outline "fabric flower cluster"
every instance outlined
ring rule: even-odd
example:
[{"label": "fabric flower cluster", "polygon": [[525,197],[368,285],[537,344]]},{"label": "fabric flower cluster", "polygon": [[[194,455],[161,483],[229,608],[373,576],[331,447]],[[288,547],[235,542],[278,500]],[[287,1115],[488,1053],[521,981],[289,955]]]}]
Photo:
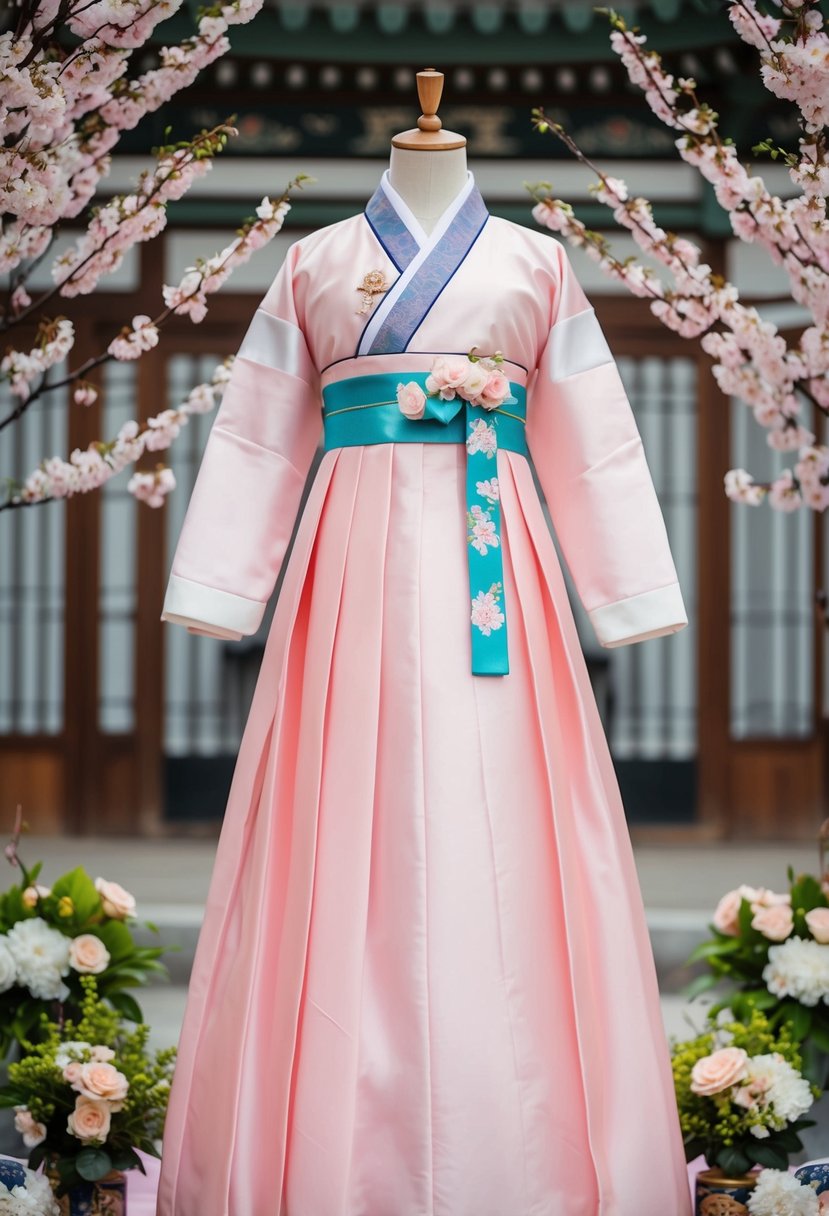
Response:
[{"label": "fabric flower cluster", "polygon": [[474,405],[490,411],[499,408],[510,396],[509,381],[499,367],[504,358],[497,354],[491,357],[440,355],[435,359],[431,372],[426,381],[426,392],[414,381],[399,384],[397,390],[398,407],[405,417],[414,420],[424,417],[427,395],[447,401],[459,397]]}]

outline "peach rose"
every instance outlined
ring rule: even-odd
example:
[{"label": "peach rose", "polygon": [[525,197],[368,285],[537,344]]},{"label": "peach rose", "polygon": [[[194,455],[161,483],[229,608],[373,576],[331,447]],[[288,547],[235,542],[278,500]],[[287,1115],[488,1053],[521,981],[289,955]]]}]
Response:
[{"label": "peach rose", "polygon": [[829,944],[829,908],[825,907],[819,907],[813,909],[806,913],[805,920],[807,926],[814,939],[821,944]]},{"label": "peach rose", "polygon": [[463,386],[469,366],[469,360],[464,356],[439,356],[435,361],[431,373],[426,382],[427,391],[431,393],[437,393],[444,399],[451,399],[455,397],[458,390]]},{"label": "peach rose", "polygon": [[92,1061],[105,1062],[111,1061],[115,1056],[115,1052],[107,1046],[101,1045],[95,1045],[91,1047],[91,1057]]},{"label": "peach rose", "polygon": [[721,933],[730,936],[737,936],[739,931],[739,923],[738,919],[742,896],[738,890],[734,890],[727,893],[720,899],[713,916],[714,927]]},{"label": "peach rose", "polygon": [[40,899],[44,899],[51,894],[51,889],[45,886],[35,884],[26,887],[22,894],[21,899],[24,906],[29,909],[34,908]]},{"label": "peach rose", "polygon": [[129,1088],[128,1079],[110,1063],[93,1061],[81,1065],[78,1073],[71,1085],[83,1096],[98,1100],[106,1100],[112,1110],[120,1110]]},{"label": "peach rose", "polygon": [[755,913],[751,922],[751,926],[764,935],[767,939],[778,942],[782,941],[789,937],[793,930],[794,925],[792,910],[787,904],[773,904],[766,906],[760,906]]},{"label": "peach rose", "polygon": [[728,1047],[719,1049],[697,1061],[692,1070],[690,1087],[692,1092],[704,1096],[720,1093],[745,1077],[747,1069],[748,1053],[742,1048]]},{"label": "peach rose", "polygon": [[117,919],[123,919],[135,916],[136,910],[136,903],[133,896],[117,883],[98,877],[95,881],[95,886],[101,897],[104,912],[107,916]]},{"label": "peach rose", "polygon": [[82,1066],[80,1062],[76,1061],[72,1061],[65,1066],[63,1070],[64,1079],[73,1086],[79,1080]]},{"label": "peach rose", "polygon": [[422,418],[425,408],[426,397],[422,388],[416,382],[412,381],[405,384],[398,384],[397,391],[397,400],[401,413],[410,420],[416,420]]},{"label": "peach rose", "polygon": [[105,970],[110,960],[110,954],[100,938],[93,934],[82,934],[72,940],[70,944],[70,964],[78,973],[91,974],[98,974]]},{"label": "peach rose", "polygon": [[48,1132],[45,1125],[35,1120],[28,1109],[23,1106],[15,1106],[14,1126],[21,1135],[25,1146],[31,1149],[44,1141]]},{"label": "peach rose", "polygon": [[80,1095],[76,1099],[75,1110],[68,1116],[67,1127],[70,1134],[83,1141],[105,1141],[110,1130],[111,1122],[110,1108],[107,1102]]},{"label": "peach rose", "polygon": [[768,907],[791,904],[791,897],[790,893],[777,893],[765,888],[760,888],[752,891],[752,896],[747,896],[752,904],[753,911],[756,911],[758,907]]},{"label": "peach rose", "polygon": [[487,381],[480,397],[480,404],[487,409],[494,409],[501,405],[510,394],[509,383],[506,376],[498,369],[489,372]]}]

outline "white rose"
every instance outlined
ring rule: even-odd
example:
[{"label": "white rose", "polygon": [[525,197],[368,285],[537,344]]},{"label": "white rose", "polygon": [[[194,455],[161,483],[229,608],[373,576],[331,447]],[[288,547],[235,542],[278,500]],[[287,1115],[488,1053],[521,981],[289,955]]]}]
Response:
[{"label": "white rose", "polygon": [[70,962],[72,967],[80,973],[89,974],[99,974],[106,969],[111,957],[109,952],[99,937],[93,934],[82,934],[72,940],[70,944]]},{"label": "white rose", "polygon": [[98,877],[95,881],[95,887],[101,897],[104,913],[111,918],[123,919],[135,916],[136,908],[136,902],[134,897],[117,883]]},{"label": "white rose", "polygon": [[0,992],[5,992],[17,982],[17,970],[15,961],[5,936],[0,936]]},{"label": "white rose", "polygon": [[64,1000],[70,991],[61,978],[69,973],[70,942],[68,938],[38,917],[34,917],[15,924],[7,935],[8,947],[16,965],[18,982],[29,989],[31,995],[39,999],[50,1000],[55,999]]}]

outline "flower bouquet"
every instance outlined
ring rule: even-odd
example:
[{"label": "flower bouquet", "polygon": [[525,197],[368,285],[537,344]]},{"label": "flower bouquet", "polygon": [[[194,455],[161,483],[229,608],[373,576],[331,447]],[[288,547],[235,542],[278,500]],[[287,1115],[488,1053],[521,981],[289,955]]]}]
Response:
[{"label": "flower bouquet", "polygon": [[744,885],[723,895],[712,917],[711,936],[693,951],[688,962],[704,961],[708,970],[694,980],[685,993],[693,997],[719,984],[727,985],[722,999],[711,1007],[712,1017],[727,1008],[736,1019],[746,1019],[754,1009],[765,1011],[772,1026],[788,1026],[793,1039],[802,1045],[806,1073],[823,1086],[826,1082],[826,1060],[829,1048],[829,884],[810,875],[796,876],[788,869],[789,890],[782,893]]},{"label": "flower bouquet", "polygon": [[140,1006],[128,990],[146,982],[150,975],[167,970],[158,960],[164,948],[136,945],[130,926],[136,911],[135,899],[117,883],[98,877],[94,881],[81,866],[63,875],[50,887],[39,884],[40,863],[27,870],[18,856],[16,835],[6,849],[6,857],[21,870],[21,881],[0,895],[0,1056],[6,1056],[11,1045],[40,1034],[41,1014],[77,1013],[82,995],[82,977],[95,974],[99,995],[128,1019],[138,1022],[143,1018]]},{"label": "flower bouquet", "polygon": [[718,1167],[728,1176],[744,1175],[758,1165],[785,1170],[789,1156],[802,1148],[799,1133],[813,1122],[803,1118],[821,1091],[801,1074],[801,1057],[788,1024],[775,1030],[761,1011],[755,1009],[745,1023],[733,1021],[718,1025],[688,1041],[673,1044],[672,1065],[681,1127],[688,1161],[703,1154],[709,1167]]},{"label": "flower bouquet", "polygon": [[28,1168],[44,1167],[59,1196],[87,1186],[95,1187],[112,1172],[144,1167],[137,1149],[158,1157],[176,1051],[174,1047],[151,1053],[146,1049],[150,1027],[143,1023],[128,1031],[120,1012],[100,1000],[96,977],[87,974],[79,979],[82,992],[80,1019],[56,1024],[42,1014],[40,1041],[24,1043],[25,1055],[8,1066],[8,1082],[0,1090],[0,1105],[15,1108],[15,1125],[29,1151]]}]

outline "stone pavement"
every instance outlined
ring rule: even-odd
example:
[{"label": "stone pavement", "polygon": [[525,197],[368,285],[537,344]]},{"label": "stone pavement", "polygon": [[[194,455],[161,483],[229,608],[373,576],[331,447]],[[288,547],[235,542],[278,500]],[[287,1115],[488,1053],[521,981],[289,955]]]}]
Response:
[{"label": "stone pavement", "polygon": [[[175,1042],[178,1033],[188,977],[215,853],[216,838],[164,838],[42,837],[26,836],[20,847],[26,864],[43,860],[42,881],[46,883],[73,865],[81,864],[93,875],[118,881],[136,896],[139,918],[156,922],[166,945],[179,947],[168,959],[171,982],[156,984],[138,995],[157,1044]],[[670,1034],[691,1035],[702,1020],[699,1006],[689,1009],[679,994],[690,975],[683,962],[703,935],[719,896],[742,882],[780,889],[786,881],[786,867],[790,864],[797,870],[817,870],[817,847],[800,844],[736,844],[728,842],[705,844],[635,844],[635,855],[660,982],[665,1023]]]}]

